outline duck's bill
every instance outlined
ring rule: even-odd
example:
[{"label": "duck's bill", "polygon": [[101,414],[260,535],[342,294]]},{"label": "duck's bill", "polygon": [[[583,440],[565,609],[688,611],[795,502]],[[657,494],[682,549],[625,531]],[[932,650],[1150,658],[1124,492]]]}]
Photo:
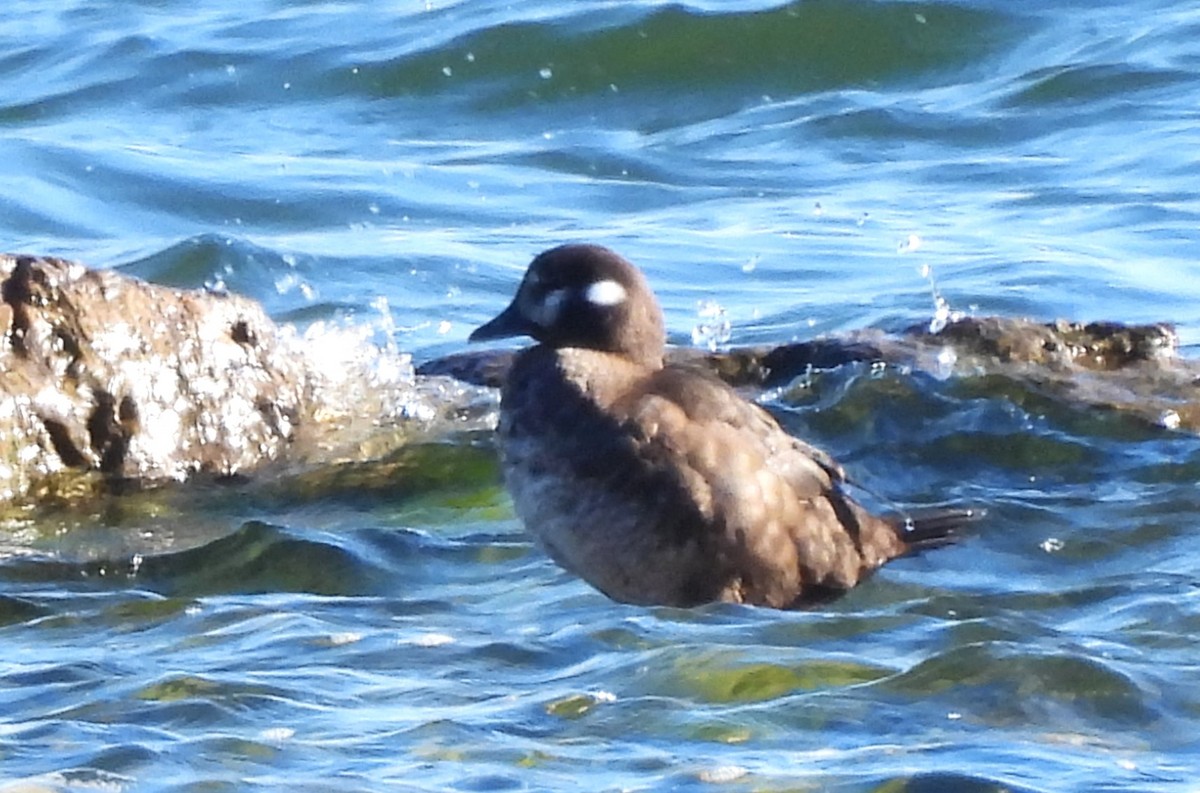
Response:
[{"label": "duck's bill", "polygon": [[531,325],[520,313],[514,302],[496,317],[473,331],[468,338],[468,341],[473,342],[529,335],[532,329]]}]

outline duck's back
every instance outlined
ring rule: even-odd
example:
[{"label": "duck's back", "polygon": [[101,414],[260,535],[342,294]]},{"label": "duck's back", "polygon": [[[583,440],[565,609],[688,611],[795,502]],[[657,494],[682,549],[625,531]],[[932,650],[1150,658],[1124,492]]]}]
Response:
[{"label": "duck's back", "polygon": [[506,478],[520,516],[554,559],[618,601],[686,605],[716,600],[788,607],[850,588],[869,571],[907,549],[892,523],[868,514],[840,491],[841,470],[823,453],[786,434],[769,415],[711,375],[684,366],[649,369],[600,351],[538,346],[520,354],[504,390],[501,429]]}]

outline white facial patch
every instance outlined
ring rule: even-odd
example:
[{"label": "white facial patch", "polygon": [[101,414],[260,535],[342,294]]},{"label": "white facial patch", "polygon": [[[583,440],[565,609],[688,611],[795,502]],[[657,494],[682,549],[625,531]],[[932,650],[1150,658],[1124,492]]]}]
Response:
[{"label": "white facial patch", "polygon": [[531,321],[540,326],[549,328],[557,322],[567,292],[561,288],[547,292],[536,302],[532,301],[527,305],[523,307],[524,312]]},{"label": "white facial patch", "polygon": [[584,295],[586,300],[593,305],[609,307],[622,303],[627,297],[626,289],[615,280],[605,279],[593,283],[588,286]]}]

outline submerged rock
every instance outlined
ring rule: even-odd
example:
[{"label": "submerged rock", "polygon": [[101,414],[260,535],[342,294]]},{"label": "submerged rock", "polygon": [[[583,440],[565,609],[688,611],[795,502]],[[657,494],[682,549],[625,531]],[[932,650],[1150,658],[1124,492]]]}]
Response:
[{"label": "submerged rock", "polygon": [[[668,361],[694,363],[706,366],[733,385],[779,386],[812,369],[829,369],[855,362],[880,363],[920,367],[932,357],[945,369],[974,370],[1021,364],[1068,372],[1076,370],[1117,371],[1145,362],[1156,368],[1180,365],[1177,334],[1170,324],[1130,325],[1115,322],[1075,323],[1060,320],[1051,324],[1016,318],[987,316],[955,318],[935,333],[920,325],[895,336],[874,329],[776,346],[737,348],[724,352],[708,352],[692,348],[669,348]],[[496,388],[502,384],[514,353],[504,350],[478,350],[446,356],[425,363],[416,369],[418,374],[451,376],[469,383]]]},{"label": "submerged rock", "polygon": [[[1170,324],[1128,325],[1115,322],[1074,323],[1061,320],[1049,324],[1014,317],[957,317],[935,332],[922,325],[895,335],[872,329],[772,347],[749,347],[714,353],[688,348],[671,348],[667,360],[706,366],[735,386],[780,387],[811,372],[856,363],[879,364],[928,373],[939,378],[999,377],[1019,382],[1024,388],[1041,392],[1066,403],[1117,410],[1156,426],[1200,431],[1200,365],[1178,355],[1178,336]],[[417,373],[446,375],[494,388],[501,384],[511,360],[510,352],[484,350],[440,358],[418,367]]]}]

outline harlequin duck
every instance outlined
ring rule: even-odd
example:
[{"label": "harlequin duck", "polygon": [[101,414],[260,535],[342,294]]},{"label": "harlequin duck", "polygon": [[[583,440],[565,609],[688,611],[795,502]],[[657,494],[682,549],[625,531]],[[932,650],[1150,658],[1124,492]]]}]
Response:
[{"label": "harlequin duck", "polygon": [[665,334],[662,312],[641,272],[617,253],[596,245],[570,244],[547,250],[533,259],[510,306],[470,335],[470,341],[529,335],[539,343],[519,353],[503,386],[499,431],[504,477],[520,519],[555,561],[613,599],[634,604],[688,606],[719,600],[781,608],[797,607],[843,593],[888,560],[920,547],[944,543],[972,512],[948,509],[918,520],[874,517],[845,493],[845,472],[826,453],[786,433],[766,411],[747,401],[715,376],[694,367],[664,364]]}]

